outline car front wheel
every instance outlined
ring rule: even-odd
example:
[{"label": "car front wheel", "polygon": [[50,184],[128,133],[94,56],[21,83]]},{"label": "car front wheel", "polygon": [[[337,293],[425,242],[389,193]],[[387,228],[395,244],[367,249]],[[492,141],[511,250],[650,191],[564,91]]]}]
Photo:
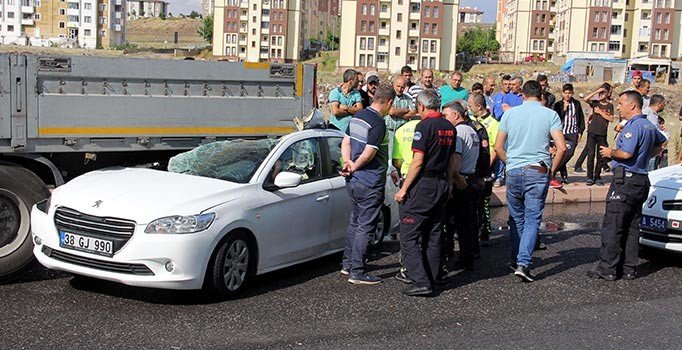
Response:
[{"label": "car front wheel", "polygon": [[233,233],[219,245],[216,255],[211,267],[210,282],[211,289],[221,295],[228,296],[234,295],[243,290],[245,285],[249,282],[255,271],[255,253],[254,246],[249,236],[241,231]]}]

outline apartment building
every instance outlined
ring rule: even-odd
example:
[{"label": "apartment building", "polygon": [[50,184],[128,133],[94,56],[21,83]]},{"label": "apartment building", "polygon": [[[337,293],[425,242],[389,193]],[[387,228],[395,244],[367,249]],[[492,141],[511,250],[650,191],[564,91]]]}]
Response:
[{"label": "apartment building", "polygon": [[481,10],[475,7],[464,6],[459,8],[459,23],[472,24],[481,24],[483,19],[484,11]]},{"label": "apartment building", "polygon": [[502,17],[498,12],[498,40],[500,44],[500,59],[505,62],[520,62],[531,59],[540,60],[538,59],[552,60],[554,53],[554,30],[556,18],[556,0],[507,0],[505,5],[498,2],[498,9],[503,8]]},{"label": "apartment building", "polygon": [[214,57],[235,61],[260,62],[296,62],[305,58],[312,39],[320,39],[325,37],[328,30],[337,30],[334,23],[338,16],[338,0],[215,0],[214,17],[213,52]]},{"label": "apartment building", "polygon": [[682,42],[680,14],[682,10],[682,0],[557,0],[557,55],[564,57],[573,52],[587,52],[598,53],[617,58],[639,58],[643,57],[675,59],[680,58]]},{"label": "apartment building", "polygon": [[0,6],[0,43],[5,44],[31,45],[38,46],[68,46],[88,48],[106,48],[124,43],[125,33],[125,17],[123,13],[126,0],[4,0]]},{"label": "apartment building", "polygon": [[202,0],[201,3],[201,13],[203,17],[205,17],[213,14],[213,10],[215,6],[215,0]]},{"label": "apartment building", "polygon": [[344,68],[353,67],[393,72],[399,72],[404,65],[408,65],[415,69],[429,68],[442,71],[456,71],[456,48],[459,0],[343,0],[341,6],[340,66]]},{"label": "apartment building", "polygon": [[158,17],[162,17],[164,18],[168,16],[168,10],[169,2],[158,0],[126,0],[126,18],[129,20],[143,18]]}]

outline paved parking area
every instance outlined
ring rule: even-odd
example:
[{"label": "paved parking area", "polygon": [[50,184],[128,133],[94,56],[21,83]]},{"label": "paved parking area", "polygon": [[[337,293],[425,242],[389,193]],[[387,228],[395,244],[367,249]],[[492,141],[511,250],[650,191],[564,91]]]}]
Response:
[{"label": "paved parking area", "polygon": [[[66,275],[35,268],[19,282],[0,286],[0,335],[3,349],[38,349],[47,348],[92,349],[130,348],[139,349],[287,349],[291,348],[360,349],[461,349],[466,348],[493,349],[647,349],[678,348],[682,337],[682,271],[679,257],[656,254],[654,261],[641,260],[640,277],[633,281],[604,282],[587,279],[584,274],[595,262],[600,240],[598,230],[599,211],[594,207],[548,207],[548,222],[544,238],[549,250],[537,252],[535,272],[541,280],[530,284],[522,283],[507,271],[509,241],[504,230],[495,232],[492,247],[484,249],[474,272],[452,273],[449,283],[432,298],[408,298],[398,292],[404,285],[392,278],[398,266],[398,242],[387,242],[370,263],[371,272],[387,279],[379,286],[352,286],[338,272],[339,255],[333,256],[263,276],[240,298],[232,300],[210,300],[200,293],[143,289]],[[496,222],[503,222],[504,212],[497,212]]]}]

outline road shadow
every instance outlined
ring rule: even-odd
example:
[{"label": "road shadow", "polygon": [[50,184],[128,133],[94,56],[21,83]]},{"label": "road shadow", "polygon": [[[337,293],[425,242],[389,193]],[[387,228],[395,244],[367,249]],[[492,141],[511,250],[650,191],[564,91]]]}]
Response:
[{"label": "road shadow", "polygon": [[0,280],[0,285],[9,285],[45,281],[66,278],[70,277],[70,274],[62,271],[48,269],[46,268],[36,261],[33,261],[27,268],[9,277]]}]

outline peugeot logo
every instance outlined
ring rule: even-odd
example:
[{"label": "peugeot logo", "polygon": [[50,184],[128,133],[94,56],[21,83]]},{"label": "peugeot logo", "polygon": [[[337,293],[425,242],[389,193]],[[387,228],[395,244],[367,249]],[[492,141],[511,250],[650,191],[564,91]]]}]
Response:
[{"label": "peugeot logo", "polygon": [[98,200],[96,201],[95,201],[92,207],[95,208],[99,208],[103,201],[102,200]]},{"label": "peugeot logo", "polygon": [[657,199],[655,195],[653,195],[647,200],[646,204],[648,208],[652,208],[656,203],[657,201]]}]

